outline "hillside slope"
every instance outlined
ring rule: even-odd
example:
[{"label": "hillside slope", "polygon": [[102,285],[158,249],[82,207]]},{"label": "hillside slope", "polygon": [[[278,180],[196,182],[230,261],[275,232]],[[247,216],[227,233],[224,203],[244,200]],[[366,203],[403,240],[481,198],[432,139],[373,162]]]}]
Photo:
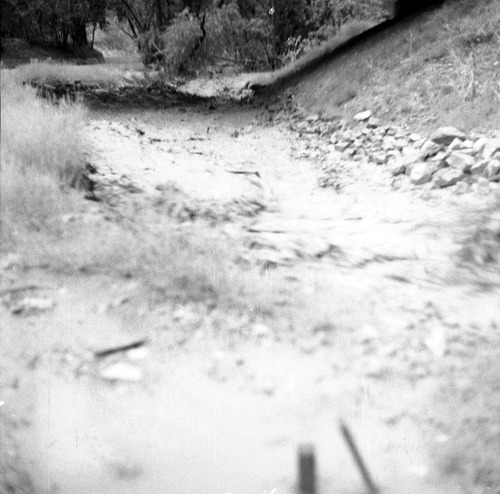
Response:
[{"label": "hillside slope", "polygon": [[493,0],[466,0],[446,4],[439,9],[425,12],[406,19],[391,29],[378,34],[323,64],[314,71],[301,76],[288,84],[302,105],[312,110],[348,118],[358,111],[369,109],[383,121],[409,125],[415,131],[426,131],[439,125],[454,125],[466,131],[500,129],[500,2]]}]

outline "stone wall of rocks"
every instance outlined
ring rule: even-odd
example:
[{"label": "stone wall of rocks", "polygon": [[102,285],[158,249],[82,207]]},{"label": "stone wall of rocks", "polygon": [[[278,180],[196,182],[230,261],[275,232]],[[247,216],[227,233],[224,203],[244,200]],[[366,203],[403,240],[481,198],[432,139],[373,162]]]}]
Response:
[{"label": "stone wall of rocks", "polygon": [[301,134],[306,145],[295,144],[296,156],[317,159],[322,162],[322,172],[321,185],[328,186],[335,182],[334,175],[339,173],[347,162],[369,163],[374,165],[386,167],[399,182],[405,182],[409,185],[431,188],[444,188],[458,184],[465,192],[473,183],[483,183],[493,189],[499,188],[500,176],[500,132],[493,133],[489,137],[476,134],[467,135],[453,127],[442,127],[432,132],[426,137],[389,125],[384,125],[367,110],[354,116],[353,122],[333,121],[321,118],[317,115],[300,116],[300,112],[294,111],[292,115],[290,129]]}]

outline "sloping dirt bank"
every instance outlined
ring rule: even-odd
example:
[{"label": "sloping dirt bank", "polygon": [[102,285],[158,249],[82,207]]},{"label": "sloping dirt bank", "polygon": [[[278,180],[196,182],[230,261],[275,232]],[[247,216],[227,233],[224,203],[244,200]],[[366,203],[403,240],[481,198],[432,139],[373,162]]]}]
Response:
[{"label": "sloping dirt bank", "polygon": [[[365,162],[353,163],[336,177],[335,187],[319,187],[322,162],[315,145],[295,131],[285,112],[281,122],[267,111],[189,107],[154,111],[101,110],[93,113],[87,129],[89,162],[98,202],[84,202],[80,212],[60,220],[69,229],[101,234],[100,249],[77,270],[59,267],[68,263],[68,248],[59,255],[66,259],[55,266],[53,251],[45,260],[45,267],[27,268],[24,258],[3,256],[0,320],[2,328],[1,409],[9,446],[5,462],[29,473],[32,485],[13,475],[6,492],[115,493],[282,493],[295,492],[297,445],[312,442],[317,453],[319,492],[363,493],[363,483],[338,429],[339,418],[349,423],[373,477],[383,493],[467,493],[471,484],[499,491],[490,454],[473,458],[485,468],[472,481],[455,461],[444,476],[437,451],[458,443],[437,397],[443,385],[459,406],[465,404],[478,383],[470,381],[469,367],[478,361],[495,361],[499,351],[498,271],[457,266],[457,254],[482,211],[495,203],[495,185],[461,194],[457,187],[425,191],[420,187],[394,188],[390,169]],[[244,282],[250,266],[261,270],[257,292],[232,307],[199,294],[197,303],[175,300],[159,281],[172,259],[159,257],[150,270],[140,270],[144,259],[133,251],[141,245],[161,252],[173,228],[204,239],[217,238],[230,247],[223,256],[204,260],[220,293],[236,286],[220,284],[223,266],[230,262]],[[113,243],[117,255],[126,251],[130,261],[123,270],[101,257],[116,227],[130,232],[136,244]],[[481,408],[482,420],[494,429],[494,409]],[[294,116],[313,130],[318,119]],[[75,251],[89,247],[83,241]],[[132,348],[116,348],[133,342]]]}]

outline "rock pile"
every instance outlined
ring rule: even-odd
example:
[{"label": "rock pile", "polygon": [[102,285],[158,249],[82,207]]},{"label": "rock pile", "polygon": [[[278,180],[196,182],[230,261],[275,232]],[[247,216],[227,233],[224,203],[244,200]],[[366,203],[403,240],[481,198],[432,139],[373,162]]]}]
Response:
[{"label": "rock pile", "polygon": [[307,145],[295,144],[296,156],[317,159],[322,162],[322,177],[319,182],[323,186],[333,185],[334,180],[330,180],[346,162],[369,163],[386,166],[393,177],[399,176],[415,186],[427,184],[432,188],[445,188],[463,181],[464,187],[475,182],[492,183],[491,188],[497,188],[500,181],[500,135],[489,137],[473,134],[468,136],[454,127],[441,127],[426,137],[389,125],[384,125],[367,110],[354,116],[353,125],[343,121],[324,120],[317,115],[311,115],[300,118],[295,113],[290,124],[290,129],[300,134]]}]

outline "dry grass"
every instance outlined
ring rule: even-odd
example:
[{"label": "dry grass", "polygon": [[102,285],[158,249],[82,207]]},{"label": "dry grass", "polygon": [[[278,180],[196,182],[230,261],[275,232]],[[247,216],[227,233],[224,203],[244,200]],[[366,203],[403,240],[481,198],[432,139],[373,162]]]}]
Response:
[{"label": "dry grass", "polygon": [[439,415],[435,418],[444,434],[446,440],[436,447],[437,467],[446,474],[457,477],[464,492],[487,492],[493,494],[500,494],[500,470],[497,465],[500,455],[500,428],[498,418],[500,414],[500,385],[498,379],[500,369],[497,343],[496,351],[493,346],[486,352],[459,372],[452,374],[441,389],[436,410]]},{"label": "dry grass", "polygon": [[[35,82],[41,84],[55,82],[71,82],[78,81],[89,84],[97,84],[103,87],[112,87],[118,85],[123,82],[125,71],[129,68],[127,63],[120,59],[120,64],[80,65],[73,65],[69,63],[41,62],[33,62],[13,69],[11,77],[20,83],[25,82]],[[131,60],[130,66],[135,67],[136,63]]]},{"label": "dry grass", "polygon": [[451,124],[466,130],[482,130],[500,127],[500,3],[494,0],[462,0],[445,4],[441,9],[408,19],[388,31],[377,35],[321,67],[301,82],[297,89],[302,102],[313,109],[322,108],[327,113],[349,118],[360,109],[370,109],[385,121],[405,122],[417,131],[429,130],[429,126]]},{"label": "dry grass", "polygon": [[54,215],[68,208],[72,201],[68,188],[78,175],[83,166],[83,157],[80,133],[85,120],[85,111],[83,107],[62,102],[57,106],[37,98],[35,92],[30,88],[20,86],[8,72],[3,70],[1,80],[1,181],[0,179],[2,227],[1,233],[2,245],[28,234],[31,229],[39,229],[50,222]]}]

